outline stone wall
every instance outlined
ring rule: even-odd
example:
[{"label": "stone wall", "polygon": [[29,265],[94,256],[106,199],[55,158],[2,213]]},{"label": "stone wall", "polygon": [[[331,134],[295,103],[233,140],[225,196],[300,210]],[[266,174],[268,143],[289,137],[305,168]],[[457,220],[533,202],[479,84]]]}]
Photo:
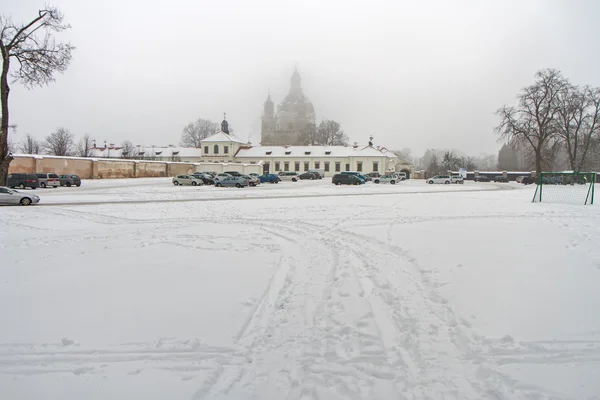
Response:
[{"label": "stone wall", "polygon": [[164,177],[192,173],[196,171],[210,171],[221,172],[225,170],[235,170],[246,174],[253,173],[262,174],[262,164],[218,163],[204,163],[166,162],[118,159],[101,159],[34,155],[16,155],[10,165],[8,173],[37,173],[41,172],[63,174],[74,174],[86,179],[132,178],[155,177]]}]

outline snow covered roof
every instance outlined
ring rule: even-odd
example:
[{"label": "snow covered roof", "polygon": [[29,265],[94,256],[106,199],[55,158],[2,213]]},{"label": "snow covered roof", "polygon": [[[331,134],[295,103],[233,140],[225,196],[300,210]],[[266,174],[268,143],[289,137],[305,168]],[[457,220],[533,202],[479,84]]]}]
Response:
[{"label": "snow covered roof", "polygon": [[228,134],[222,131],[220,131],[215,134],[209,137],[204,139],[201,141],[202,143],[207,142],[233,142],[243,144],[247,144],[247,143],[231,134]]},{"label": "snow covered roof", "polygon": [[390,156],[372,147],[366,146],[362,147],[342,146],[255,146],[253,147],[240,149],[236,155],[236,158],[286,157],[293,158],[313,158],[324,157],[328,158],[363,157],[375,157]]},{"label": "snow covered roof", "polygon": [[[135,147],[132,156],[144,158],[145,157],[157,157],[161,158],[168,157],[193,158],[200,158],[202,153],[200,148],[178,147],[167,146],[165,147],[158,147]],[[122,148],[104,149],[106,148],[97,148],[91,150],[91,156],[103,158],[122,158]]]}]

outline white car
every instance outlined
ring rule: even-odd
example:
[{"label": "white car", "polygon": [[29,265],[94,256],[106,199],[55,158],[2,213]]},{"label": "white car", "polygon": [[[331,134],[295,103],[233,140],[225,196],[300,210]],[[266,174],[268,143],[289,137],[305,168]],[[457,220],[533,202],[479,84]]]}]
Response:
[{"label": "white car", "polygon": [[184,185],[200,186],[204,185],[204,183],[202,179],[198,177],[191,175],[178,175],[174,177],[172,181],[175,186]]},{"label": "white car", "polygon": [[451,180],[453,184],[464,184],[464,178],[460,175],[451,175]]},{"label": "white car", "polygon": [[389,174],[384,174],[383,176],[379,177],[373,178],[373,183],[389,183],[394,184],[400,182],[405,179],[406,175],[404,173],[404,179],[402,177],[400,173],[391,173]]},{"label": "white car", "polygon": [[427,179],[427,183],[432,184],[449,184],[453,181],[450,175],[437,175],[435,176]]},{"label": "white car", "polygon": [[396,175],[401,179],[399,180],[403,181],[407,179],[406,173],[404,172],[397,172]]},{"label": "white car", "polygon": [[34,195],[26,193],[11,189],[7,187],[0,187],[0,204],[5,205],[21,205],[25,206],[39,203],[40,199],[37,195]]},{"label": "white car", "polygon": [[257,186],[261,184],[260,180],[257,176],[249,175],[244,175],[240,176],[244,179],[246,179],[248,182],[249,186]]},{"label": "white car", "polygon": [[298,172],[282,172],[278,175],[280,179],[280,180],[284,181],[285,180],[289,180],[293,182],[298,182],[296,181],[300,180]]}]

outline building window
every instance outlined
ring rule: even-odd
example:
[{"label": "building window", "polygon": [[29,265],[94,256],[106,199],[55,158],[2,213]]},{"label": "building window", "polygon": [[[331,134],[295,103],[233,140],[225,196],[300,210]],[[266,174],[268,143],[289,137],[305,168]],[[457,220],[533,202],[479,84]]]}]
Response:
[{"label": "building window", "polygon": [[296,172],[300,171],[300,162],[295,162],[294,164],[295,170]]},{"label": "building window", "polygon": [[251,161],[250,164],[256,164],[256,161]]},{"label": "building window", "polygon": [[305,155],[310,155],[311,153],[311,151],[305,151]]},{"label": "building window", "polygon": [[335,165],[335,170],[336,172],[340,172],[341,168],[341,164],[340,162],[336,162]]},{"label": "building window", "polygon": [[324,162],[324,170],[325,172],[329,172],[330,168],[330,163],[328,162]]},{"label": "building window", "polygon": [[378,161],[373,161],[373,172],[378,172]]},{"label": "building window", "polygon": [[325,155],[330,155],[331,153],[331,151],[325,151]]},{"label": "building window", "polygon": [[363,163],[360,161],[358,161],[357,164],[357,170],[358,172],[362,172],[362,167]]},{"label": "building window", "polygon": [[228,154],[229,152],[229,146],[224,146],[224,154]]},{"label": "building window", "polygon": [[209,146],[204,146],[204,153],[207,154],[209,153]]},{"label": "building window", "polygon": [[280,162],[275,162],[275,171],[280,171]]},{"label": "building window", "polygon": [[287,171],[285,172],[289,171],[289,162],[284,162],[284,171]]},{"label": "building window", "polygon": [[315,168],[315,169],[319,169],[320,167],[320,162],[314,162]]},{"label": "building window", "polygon": [[309,162],[304,162],[304,170],[305,172],[309,170],[310,169],[309,164]]},{"label": "building window", "polygon": [[219,154],[219,146],[215,144],[214,147],[214,154]]},{"label": "building window", "polygon": [[350,171],[350,165],[351,164],[347,163],[345,165],[345,170],[346,172]]},{"label": "building window", "polygon": [[285,151],[285,155],[290,155],[291,153],[291,151]]}]

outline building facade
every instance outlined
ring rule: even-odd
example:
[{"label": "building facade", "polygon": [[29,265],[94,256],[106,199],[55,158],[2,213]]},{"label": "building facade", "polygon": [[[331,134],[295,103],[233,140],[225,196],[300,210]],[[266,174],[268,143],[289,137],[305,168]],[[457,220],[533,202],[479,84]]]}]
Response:
[{"label": "building facade", "polygon": [[304,143],[304,131],[308,125],[315,124],[315,113],[313,105],[308,98],[304,95],[301,84],[301,79],[300,75],[296,69],[292,75],[289,93],[279,105],[276,112],[270,93],[264,103],[261,130],[261,145],[268,146],[300,145]]}]

